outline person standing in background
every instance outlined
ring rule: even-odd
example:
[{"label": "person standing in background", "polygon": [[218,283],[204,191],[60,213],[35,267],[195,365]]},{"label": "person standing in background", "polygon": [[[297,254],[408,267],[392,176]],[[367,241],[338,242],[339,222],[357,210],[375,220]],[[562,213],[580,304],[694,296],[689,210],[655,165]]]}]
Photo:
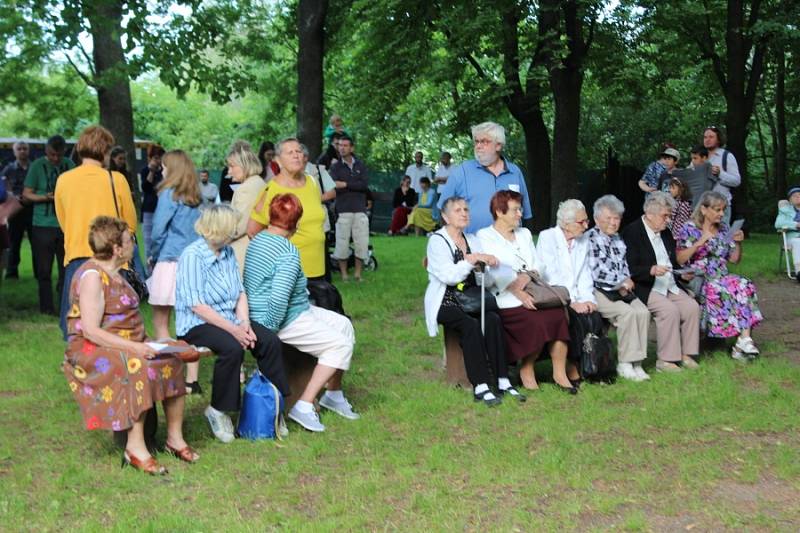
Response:
[{"label": "person standing in background", "polygon": [[414,163],[408,166],[404,174],[411,177],[411,187],[416,191],[421,191],[421,186],[420,182],[421,178],[425,177],[432,181],[432,171],[430,167],[423,162],[424,155],[421,151],[417,151],[414,155]]},{"label": "person standing in background", "polygon": [[10,252],[5,279],[18,279],[18,267],[20,260],[20,252],[22,240],[27,231],[28,241],[32,243],[32,228],[33,206],[23,196],[24,183],[30,165],[29,152],[29,145],[23,141],[14,142],[13,149],[15,160],[7,165],[0,173],[0,179],[5,178],[7,193],[14,195],[23,205],[23,209],[16,214],[8,221],[10,244]]},{"label": "person standing in background", "polygon": [[[116,146],[112,148],[108,166],[109,170],[118,172],[126,178],[137,209],[141,209],[141,192],[139,188],[138,181],[134,179],[134,175],[127,167],[127,154],[124,148],[120,146]],[[134,255],[138,256],[138,249]]]},{"label": "person standing in background", "polygon": [[439,164],[436,171],[434,181],[435,186],[437,187],[446,183],[452,168],[452,158],[449,152],[444,151],[441,155]]},{"label": "person standing in background", "polygon": [[201,197],[203,205],[213,204],[216,200],[219,192],[217,185],[209,181],[209,171],[206,169],[201,169],[199,172]]},{"label": "person standing in background", "polygon": [[163,147],[157,144],[153,144],[148,147],[148,164],[140,172],[140,178],[142,193],[141,218],[142,224],[142,233],[144,241],[145,253],[145,257],[149,256],[151,245],[151,236],[154,214],[157,206],[158,198],[157,187],[163,178],[161,160],[166,151]]},{"label": "person standing in background", "polygon": [[64,235],[57,219],[54,204],[56,182],[61,174],[74,168],[73,161],[64,157],[66,142],[62,136],[56,135],[48,139],[45,149],[45,155],[32,163],[25,179],[23,194],[24,199],[33,204],[31,243],[33,259],[39,294],[39,311],[44,314],[57,315],[53,298],[51,280],[53,261],[57,260],[58,276],[56,291],[60,302],[64,280]]},{"label": "person standing in background", "polygon": [[728,200],[722,221],[727,225],[730,225],[732,209],[732,196],[731,189],[738,187],[741,183],[741,176],[735,156],[729,151],[723,148],[725,140],[721,130],[715,126],[709,126],[703,132],[703,145],[708,151],[708,161],[711,166],[712,179],[715,183],[712,190],[720,193]]}]

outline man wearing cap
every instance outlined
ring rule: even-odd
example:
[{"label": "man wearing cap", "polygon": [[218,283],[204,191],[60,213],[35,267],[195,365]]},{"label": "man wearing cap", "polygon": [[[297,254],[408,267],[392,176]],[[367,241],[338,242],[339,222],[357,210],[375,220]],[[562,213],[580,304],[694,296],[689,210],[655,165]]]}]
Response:
[{"label": "man wearing cap", "polygon": [[649,193],[659,190],[664,192],[668,192],[668,187],[672,172],[675,168],[680,158],[680,152],[670,145],[665,145],[665,148],[660,152],[658,160],[651,163],[647,168],[641,179],[638,182],[640,189],[649,195]]}]

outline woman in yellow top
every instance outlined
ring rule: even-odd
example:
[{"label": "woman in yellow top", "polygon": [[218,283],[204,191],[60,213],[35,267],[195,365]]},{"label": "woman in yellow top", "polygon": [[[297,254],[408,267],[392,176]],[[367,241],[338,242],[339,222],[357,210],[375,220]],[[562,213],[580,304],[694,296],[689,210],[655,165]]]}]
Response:
[{"label": "woman in yellow top", "polygon": [[82,161],[81,165],[60,175],[56,183],[54,198],[56,215],[64,236],[65,259],[64,288],[61,301],[60,324],[66,341],[66,313],[69,303],[70,285],[73,275],[83,263],[93,255],[88,238],[91,221],[101,215],[124,219],[134,236],[137,228],[137,216],[129,185],[125,176],[118,172],[111,172],[103,167],[104,161],[108,160],[114,141],[113,135],[100,125],[92,125],[83,130],[75,148]]},{"label": "woman in yellow top", "polygon": [[231,245],[239,268],[240,275],[243,275],[245,255],[250,239],[247,233],[248,219],[265,187],[265,183],[261,175],[263,168],[258,156],[254,153],[249,143],[245,141],[235,141],[231,147],[226,159],[229,175],[235,189],[231,202],[231,206],[240,216]]},{"label": "woman in yellow top", "polygon": [[299,250],[303,272],[307,278],[319,278],[325,275],[325,236],[323,228],[325,213],[321,200],[320,189],[311,177],[305,175],[303,153],[300,142],[295,138],[287,138],[278,143],[276,147],[276,160],[280,167],[280,173],[272,178],[253,211],[248,222],[248,233],[251,237],[269,225],[269,206],[272,199],[279,194],[291,193],[298,197],[303,208],[303,214],[298,223],[296,232],[290,240]]}]

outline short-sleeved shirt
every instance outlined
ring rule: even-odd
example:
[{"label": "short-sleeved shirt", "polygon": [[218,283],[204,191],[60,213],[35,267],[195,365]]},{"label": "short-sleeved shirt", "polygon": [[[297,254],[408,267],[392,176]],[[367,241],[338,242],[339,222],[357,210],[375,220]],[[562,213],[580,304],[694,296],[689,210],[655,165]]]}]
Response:
[{"label": "short-sleeved shirt", "polygon": [[309,279],[325,275],[325,236],[323,228],[325,220],[325,212],[321,200],[319,187],[310,176],[306,176],[305,186],[298,188],[290,188],[280,185],[274,180],[270,181],[266,189],[266,197],[261,211],[254,209],[250,218],[266,227],[269,223],[269,204],[276,195],[290,193],[298,197],[303,208],[303,214],[298,223],[296,232],[290,240],[296,246],[299,252],[304,273]]},{"label": "short-sleeved shirt", "polygon": [[13,194],[21,199],[24,186],[24,182],[31,164],[29,163],[27,168],[23,167],[19,162],[15,160],[7,165],[0,173],[0,177],[4,177],[6,182],[7,191]]},{"label": "short-sleeved shirt", "polygon": [[185,335],[194,327],[205,324],[204,320],[192,311],[192,307],[203,304],[207,305],[229,321],[238,325],[235,311],[240,295],[244,291],[238,267],[232,248],[228,246],[223,247],[218,255],[213,252],[204,239],[200,238],[186,248],[179,258],[176,283],[176,332],[179,337]]},{"label": "short-sleeved shirt", "polygon": [[512,190],[522,194],[523,219],[529,219],[533,217],[526,183],[521,171],[516,165],[504,159],[504,169],[498,176],[494,176],[488,169],[475,160],[466,161],[452,171],[446,183],[439,188],[439,200],[437,205],[440,210],[447,199],[454,196],[461,196],[467,200],[470,210],[470,223],[464,233],[474,233],[483,228],[492,225],[494,221],[490,209],[490,202],[493,195],[499,190]]},{"label": "short-sleeved shirt", "polygon": [[[43,156],[32,163],[25,178],[24,186],[33,190],[36,195],[44,195],[55,192],[57,179],[61,174],[74,168],[74,163],[69,159],[62,157],[58,164],[54,165]],[[33,207],[33,218],[32,222],[33,226],[52,227],[59,227],[54,201],[35,203]]]}]

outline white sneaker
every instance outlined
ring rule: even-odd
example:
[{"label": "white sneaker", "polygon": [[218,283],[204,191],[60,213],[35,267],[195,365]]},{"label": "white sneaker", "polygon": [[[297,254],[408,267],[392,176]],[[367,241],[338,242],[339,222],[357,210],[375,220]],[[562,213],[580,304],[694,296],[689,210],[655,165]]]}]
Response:
[{"label": "white sneaker", "polygon": [[229,443],[235,440],[234,428],[230,417],[226,414],[218,411],[209,405],[205,410],[204,414],[211,428],[213,433],[217,439],[224,443]]},{"label": "white sneaker", "polygon": [[734,346],[731,352],[731,357],[735,360],[743,362],[749,362],[754,358],[751,356],[749,356],[735,346]]},{"label": "white sneaker", "polygon": [[748,355],[757,355],[760,353],[759,350],[754,343],[751,337],[744,337],[740,336],[737,340],[734,348]]},{"label": "white sneaker", "polygon": [[313,432],[321,432],[325,431],[325,426],[320,422],[319,417],[316,411],[312,409],[310,412],[300,412],[294,405],[287,416],[306,429]]},{"label": "white sneaker", "polygon": [[636,382],[641,381],[641,379],[634,369],[633,365],[630,363],[623,363],[625,362],[617,364],[617,374],[621,377]]},{"label": "white sneaker", "polygon": [[348,400],[346,399],[339,401],[330,398],[327,394],[323,394],[319,401],[319,405],[336,413],[345,418],[352,420],[356,420],[360,418],[359,414],[353,411],[352,407]]},{"label": "white sneaker", "polygon": [[649,375],[645,372],[641,364],[638,363],[633,366],[634,371],[640,379],[642,381],[646,381],[651,379]]},{"label": "white sneaker", "polygon": [[289,435],[289,431],[283,414],[280,414],[278,422],[278,434],[280,438],[285,438]]}]

